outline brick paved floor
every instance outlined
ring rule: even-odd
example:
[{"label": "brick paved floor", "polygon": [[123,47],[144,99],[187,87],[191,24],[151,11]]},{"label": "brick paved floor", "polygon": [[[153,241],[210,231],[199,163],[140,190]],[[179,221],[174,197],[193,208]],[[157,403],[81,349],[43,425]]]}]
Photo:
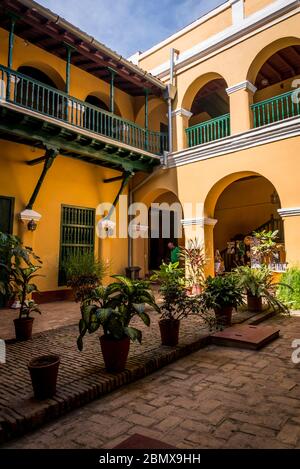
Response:
[{"label": "brick paved floor", "polygon": [[133,433],[138,433],[159,439],[181,448],[300,448],[300,365],[294,365],[291,361],[291,341],[296,338],[300,339],[300,317],[284,318],[269,319],[268,324],[280,324],[282,337],[258,352],[222,347],[210,346],[182,359],[143,379],[120,389],[56,421],[29,435],[5,445],[11,448],[112,448]]},{"label": "brick paved floor", "polygon": [[[33,332],[37,333],[58,328],[64,326],[78,323],[80,316],[79,304],[69,301],[56,301],[58,302],[46,303],[40,306],[42,313],[41,315],[37,314],[33,315],[35,319]],[[1,317],[0,328],[0,339],[10,339],[15,337],[15,334],[13,321],[17,316],[18,312],[16,310],[9,308],[11,309],[1,309],[0,312]]]}]

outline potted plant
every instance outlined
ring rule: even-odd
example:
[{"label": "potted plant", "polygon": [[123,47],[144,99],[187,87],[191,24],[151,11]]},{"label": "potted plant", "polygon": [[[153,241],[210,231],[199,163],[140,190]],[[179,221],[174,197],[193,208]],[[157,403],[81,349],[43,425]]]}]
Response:
[{"label": "potted plant", "polygon": [[94,290],[81,304],[81,311],[82,317],[79,323],[79,336],[77,340],[77,345],[80,352],[83,348],[83,338],[87,332],[92,333],[97,331],[101,326],[103,330],[103,334],[100,338],[100,343],[105,364],[107,371],[114,372],[119,372],[124,370],[130,346],[130,340],[141,343],[142,339],[142,332],[138,329],[130,325],[132,319],[136,316],[140,318],[146,326],[150,326],[150,317],[145,311],[145,305],[147,304],[157,309],[154,298],[149,290],[149,283],[144,281],[131,280],[121,275],[116,275],[112,277],[117,280],[106,287],[101,286]]},{"label": "potted plant", "polygon": [[44,356],[39,356],[29,361],[28,367],[30,374],[35,398],[40,400],[52,397],[56,392],[56,388],[58,372],[60,361],[60,357],[57,355],[42,355]]},{"label": "potted plant", "polygon": [[19,317],[14,319],[15,331],[17,340],[29,340],[32,336],[32,330],[34,318],[30,315],[36,312],[42,314],[35,301],[29,298],[31,294],[38,291],[36,284],[32,280],[40,275],[36,273],[42,266],[32,263],[35,261],[40,264],[42,263],[39,257],[35,255],[30,247],[24,247],[21,241],[16,237],[12,235],[6,235],[0,232],[0,246],[1,244],[0,254],[2,259],[6,259],[6,263],[0,263],[0,265],[6,272],[6,280],[0,283],[0,292],[19,301]]},{"label": "potted plant", "polygon": [[248,266],[239,266],[234,273],[240,286],[244,289],[247,297],[247,306],[249,311],[254,311],[261,312],[263,308],[263,299],[267,303],[268,307],[285,313],[289,313],[288,307],[276,297],[276,291],[279,285],[283,285],[290,289],[290,286],[282,283],[273,283],[273,278],[272,271],[266,266],[264,265],[259,268],[252,268]]},{"label": "potted plant", "polygon": [[217,322],[219,325],[230,326],[232,318],[232,311],[238,307],[238,306],[243,304],[242,287],[240,287],[236,278],[231,274],[224,274],[226,275],[213,277],[209,276],[206,280],[204,291],[202,295],[205,306],[208,309],[213,309],[215,313]]},{"label": "potted plant", "polygon": [[202,291],[205,280],[204,268],[206,263],[205,252],[202,244],[200,244],[199,240],[197,238],[188,240],[186,247],[180,247],[180,257],[184,262],[186,270],[187,281],[189,290],[191,294],[199,295]]},{"label": "potted plant", "polygon": [[260,264],[269,266],[271,264],[276,260],[276,254],[278,254],[278,250],[280,246],[276,241],[278,239],[278,235],[279,231],[278,230],[272,231],[268,231],[264,230],[260,232],[253,232],[254,239],[254,243],[252,247],[251,246],[251,251],[254,256],[258,258]]},{"label": "potted plant", "polygon": [[155,271],[151,278],[154,281],[159,280],[160,284],[160,292],[162,296],[162,302],[159,306],[160,318],[159,325],[162,345],[173,346],[177,346],[179,339],[179,332],[181,320],[191,314],[201,314],[205,322],[209,322],[209,318],[204,309],[202,303],[202,297],[198,295],[188,296],[185,285],[184,269],[180,268],[178,262],[166,264],[163,262],[158,271]]},{"label": "potted plant", "polygon": [[67,285],[72,288],[76,302],[81,302],[90,295],[90,292],[99,286],[107,271],[107,265],[101,260],[95,259],[94,253],[86,252],[78,252],[67,257],[62,264],[63,271],[66,277]]}]

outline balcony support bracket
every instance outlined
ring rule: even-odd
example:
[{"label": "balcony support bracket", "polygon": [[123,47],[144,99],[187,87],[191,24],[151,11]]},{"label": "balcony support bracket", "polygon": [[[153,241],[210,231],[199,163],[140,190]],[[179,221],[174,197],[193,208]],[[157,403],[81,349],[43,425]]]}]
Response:
[{"label": "balcony support bracket", "polygon": [[133,177],[134,173],[130,171],[124,171],[120,188],[108,213],[106,217],[104,218],[109,219],[113,213],[121,195],[132,177]]},{"label": "balcony support bracket", "polygon": [[44,158],[44,164],[42,172],[39,178],[34,190],[28,203],[26,207],[27,210],[32,210],[35,202],[47,173],[52,165],[58,153],[58,150],[53,148],[47,148],[46,151]]}]

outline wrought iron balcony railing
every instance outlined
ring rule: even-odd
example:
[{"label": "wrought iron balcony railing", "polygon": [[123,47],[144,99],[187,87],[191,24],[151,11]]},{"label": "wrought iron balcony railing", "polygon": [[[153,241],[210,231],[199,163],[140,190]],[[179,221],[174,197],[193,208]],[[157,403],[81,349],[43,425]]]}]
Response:
[{"label": "wrought iron balcony railing", "polygon": [[230,114],[226,114],[221,116],[195,125],[186,129],[187,140],[188,142],[188,147],[191,147],[211,142],[226,137],[230,135]]},{"label": "wrought iron balcony railing", "polygon": [[160,156],[167,149],[168,139],[167,133],[157,132],[145,129],[128,120],[122,118],[99,108],[70,96],[63,92],[13,70],[0,65],[0,99],[19,106],[66,123],[101,135],[136,148],[141,149]]},{"label": "wrought iron balcony railing", "polygon": [[251,107],[253,114],[253,127],[255,128],[277,122],[282,120],[300,115],[300,95],[299,90],[294,90],[265,100],[254,104]]}]

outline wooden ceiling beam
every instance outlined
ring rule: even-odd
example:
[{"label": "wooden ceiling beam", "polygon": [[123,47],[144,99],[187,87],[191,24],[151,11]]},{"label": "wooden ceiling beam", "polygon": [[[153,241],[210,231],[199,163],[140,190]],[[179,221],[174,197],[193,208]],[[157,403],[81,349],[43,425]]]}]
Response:
[{"label": "wooden ceiling beam", "polygon": [[290,68],[294,76],[295,74],[296,76],[296,72],[293,64],[291,64],[291,63],[287,57],[285,56],[280,52],[277,53],[280,58],[284,63],[286,65]]}]

